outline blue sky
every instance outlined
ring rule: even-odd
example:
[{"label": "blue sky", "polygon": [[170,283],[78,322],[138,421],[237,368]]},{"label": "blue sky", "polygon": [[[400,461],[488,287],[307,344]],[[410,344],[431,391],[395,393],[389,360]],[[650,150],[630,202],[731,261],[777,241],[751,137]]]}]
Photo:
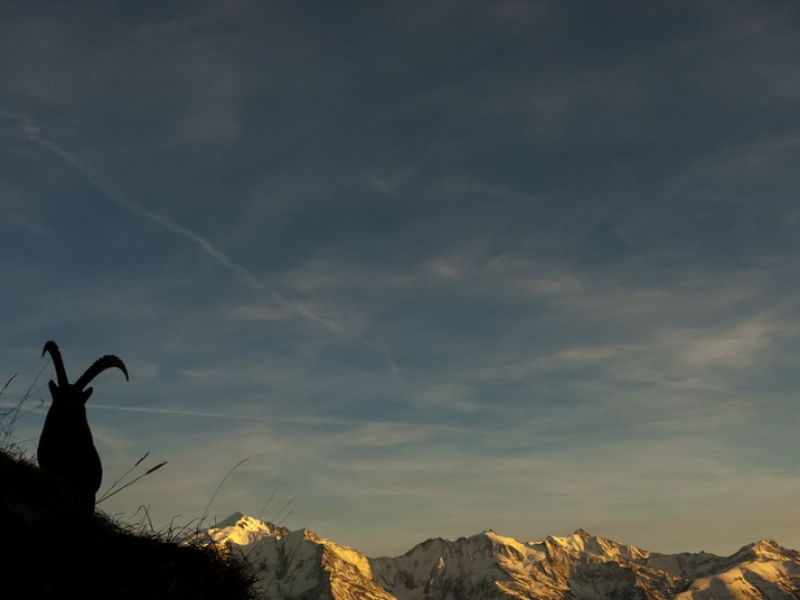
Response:
[{"label": "blue sky", "polygon": [[[39,355],[48,338],[57,341],[74,378],[99,355],[114,352],[128,364],[130,381],[111,371],[97,379],[88,412],[109,485],[145,453],[170,464],[102,505],[111,514],[130,515],[145,504],[157,526],[199,518],[228,471],[244,458],[212,502],[211,519],[239,511],[303,527],[372,555],[401,553],[430,536],[458,537],[488,529],[529,541],[578,529],[656,550],[729,552],[766,536],[800,548],[798,401],[800,161],[799,4],[788,1],[746,2],[415,2],[3,3],[0,24],[0,312],[0,379],[18,374],[0,399],[12,404],[33,385],[29,407],[44,399],[53,367]],[[16,438],[32,451],[45,414],[42,407],[16,423]]]}]

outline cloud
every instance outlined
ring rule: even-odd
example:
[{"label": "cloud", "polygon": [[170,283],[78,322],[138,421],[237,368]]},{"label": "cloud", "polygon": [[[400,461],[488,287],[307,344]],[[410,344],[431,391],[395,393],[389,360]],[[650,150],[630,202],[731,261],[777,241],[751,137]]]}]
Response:
[{"label": "cloud", "polygon": [[745,368],[755,368],[768,365],[780,348],[781,342],[796,335],[796,327],[790,322],[779,321],[769,315],[738,315],[739,321],[729,324],[710,323],[704,328],[683,328],[664,322],[657,324],[635,340],[594,345],[580,345],[556,352],[542,362],[555,368],[559,365],[604,365],[609,373],[627,380],[654,383],[699,383],[701,376],[709,389],[715,389],[727,379],[724,373]]},{"label": "cloud", "polygon": [[344,446],[363,448],[378,447],[385,447],[410,444],[418,444],[430,441],[431,437],[436,434],[438,428],[419,424],[407,424],[396,422],[373,422],[360,425],[354,431],[350,431],[345,435],[341,436],[341,441]]},{"label": "cloud", "polygon": [[709,366],[720,366],[733,369],[752,366],[758,363],[759,359],[769,354],[769,340],[777,334],[786,334],[785,330],[778,330],[767,325],[763,319],[755,318],[733,327],[728,331],[710,335],[702,335],[684,343],[685,347],[682,354],[683,361],[690,365]]}]

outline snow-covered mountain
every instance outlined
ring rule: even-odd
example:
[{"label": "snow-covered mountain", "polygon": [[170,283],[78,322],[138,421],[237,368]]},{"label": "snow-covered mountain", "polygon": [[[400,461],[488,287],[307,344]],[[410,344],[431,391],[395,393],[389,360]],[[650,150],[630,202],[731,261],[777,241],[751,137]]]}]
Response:
[{"label": "snow-covered mountain", "polygon": [[563,538],[550,536],[539,542],[523,542],[488,531],[455,540],[429,539],[399,557],[369,558],[352,549],[321,538],[309,530],[289,530],[237,513],[207,532],[208,537],[243,554],[259,573],[263,598],[271,600],[504,600],[516,599],[559,600],[642,599],[653,600],[800,599],[800,554],[768,540],[748,545],[726,558],[706,553],[659,554],[598,537],[581,530]]}]

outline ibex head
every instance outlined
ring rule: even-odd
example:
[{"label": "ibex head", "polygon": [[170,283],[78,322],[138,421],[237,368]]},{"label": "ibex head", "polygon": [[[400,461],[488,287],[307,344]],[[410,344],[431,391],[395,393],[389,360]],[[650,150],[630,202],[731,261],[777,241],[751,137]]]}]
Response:
[{"label": "ibex head", "polygon": [[45,344],[42,354],[50,353],[56,373],[57,383],[51,380],[48,385],[55,405],[57,399],[64,400],[73,405],[85,405],[94,389],[86,386],[98,375],[109,368],[115,367],[121,369],[127,381],[129,377],[126,367],[121,359],[113,355],[106,355],[95,361],[74,384],[70,384],[66,372],[60,351],[55,342],[49,341]]},{"label": "ibex head", "polygon": [[56,373],[56,381],[50,381],[48,385],[52,398],[52,403],[48,411],[38,446],[37,457],[41,467],[58,475],[71,487],[81,505],[89,511],[93,510],[96,493],[102,480],[102,466],[96,450],[86,416],[85,405],[94,390],[88,386],[96,376],[112,367],[119,368],[128,380],[128,372],[123,362],[117,356],[107,355],[95,361],[75,383],[69,382],[59,348],[52,340],[45,344],[42,354],[50,352]]}]

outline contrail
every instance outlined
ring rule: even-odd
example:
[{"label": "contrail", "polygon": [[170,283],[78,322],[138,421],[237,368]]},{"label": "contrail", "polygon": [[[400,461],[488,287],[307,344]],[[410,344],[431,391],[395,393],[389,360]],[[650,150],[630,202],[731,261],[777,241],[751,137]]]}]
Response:
[{"label": "contrail", "polygon": [[[236,272],[252,287],[260,291],[265,291],[265,287],[252,272],[235,262],[227,255],[201,236],[164,216],[154,212],[126,198],[125,195],[90,166],[56,143],[42,136],[40,129],[36,122],[30,117],[7,110],[0,110],[0,117],[17,121],[28,139],[35,144],[46,149],[56,155],[79,172],[98,190],[117,205],[195,243],[209,256],[223,266]],[[304,306],[290,301],[272,290],[273,298],[291,308],[295,312],[308,319],[322,324],[333,330],[338,330],[338,325],[316,315]]]},{"label": "contrail", "polygon": [[117,205],[146,219],[195,243],[208,255],[216,261],[226,267],[233,270],[243,277],[250,285],[260,290],[265,288],[249,270],[237,264],[203,237],[165,217],[129,200],[117,189],[91,167],[53,141],[43,137],[38,126],[34,120],[29,117],[9,111],[2,110],[0,116],[18,121],[22,130],[30,141],[46,149],[55,154],[83,175],[96,188]]},{"label": "contrail", "polygon": [[[190,416],[214,418],[221,418],[235,420],[259,420],[257,421],[276,420],[252,415],[243,415],[228,413],[220,413],[201,411],[183,410],[164,408],[152,408],[140,407],[118,406],[99,404],[92,404],[92,407],[104,410],[145,413],[152,414],[160,414],[184,416]],[[277,419],[279,420],[292,422],[292,419]]]},{"label": "contrail", "polygon": [[[386,421],[338,417],[296,417],[264,416],[260,415],[164,408],[120,406],[90,403],[91,409],[125,412],[219,419],[224,419],[235,421],[281,423],[330,427],[378,425],[386,425],[398,428],[413,430],[438,431],[456,433],[478,434],[484,432],[473,428],[432,423],[417,423],[402,421]],[[28,412],[33,412],[41,409],[46,411],[50,406],[52,402],[42,402]],[[15,408],[19,404],[9,401],[0,401],[0,408]]]},{"label": "contrail", "polygon": [[388,363],[391,375],[396,376],[400,370],[392,359],[387,350],[350,334],[337,322],[320,316],[302,303],[289,300],[274,290],[267,290],[266,286],[248,269],[238,264],[202,236],[147,208],[130,200],[118,189],[90,166],[55,142],[43,136],[36,121],[28,116],[7,110],[0,110],[0,117],[16,121],[20,126],[26,137],[33,143],[51,152],[56,155],[80,173],[98,190],[109,199],[119,206],[154,223],[163,228],[189,240],[198,246],[215,261],[238,274],[248,285],[262,292],[268,291],[274,299],[305,319],[323,326],[332,332],[348,337],[380,352]]},{"label": "contrail", "polygon": [[286,417],[264,416],[245,414],[162,408],[116,406],[92,403],[91,408],[105,410],[169,415],[237,420],[250,422],[254,421],[335,427],[340,426],[378,425],[388,425],[403,429],[441,431],[461,433],[483,433],[473,428],[452,426],[432,423],[415,423],[399,421],[385,421],[339,417],[333,418]]}]

